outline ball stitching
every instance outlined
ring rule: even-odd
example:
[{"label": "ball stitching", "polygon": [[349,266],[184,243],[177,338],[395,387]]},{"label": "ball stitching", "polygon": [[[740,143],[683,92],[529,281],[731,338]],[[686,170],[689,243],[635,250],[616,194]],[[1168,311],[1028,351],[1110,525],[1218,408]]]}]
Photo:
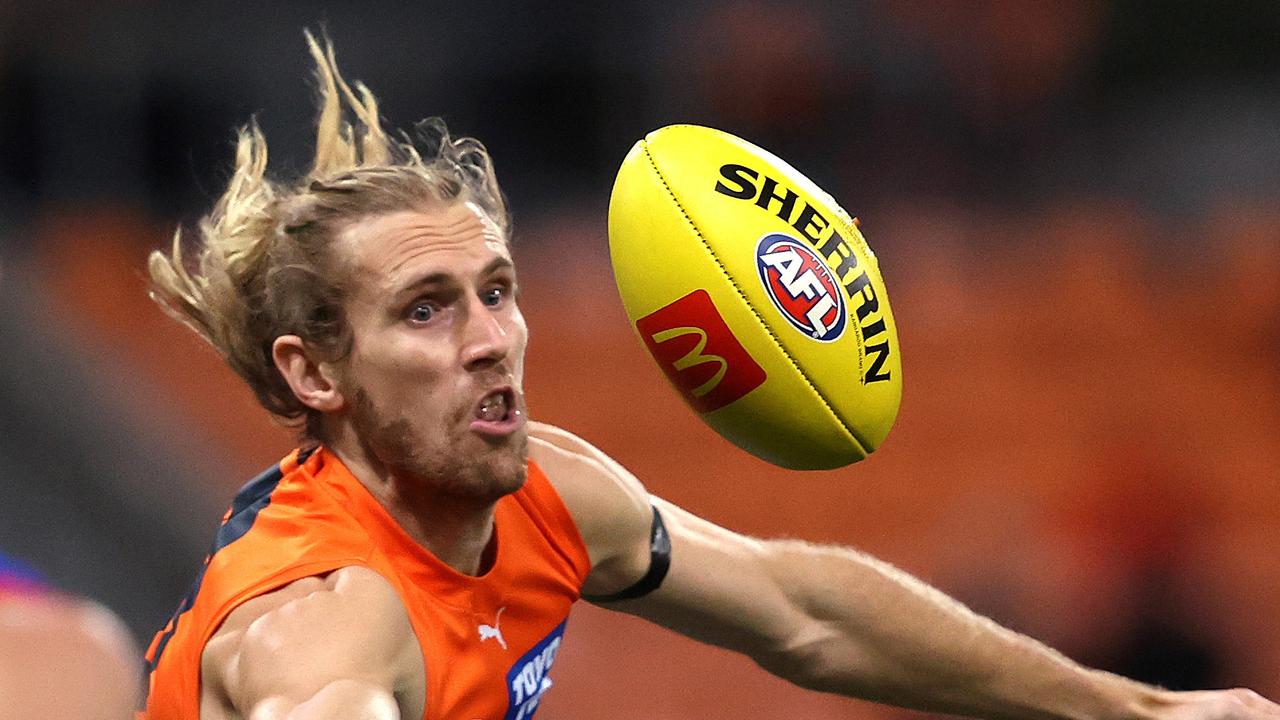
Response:
[{"label": "ball stitching", "polygon": [[764,329],[776,346],[809,388],[818,398],[866,457],[871,453],[866,449],[867,445],[854,431],[800,367],[765,320],[761,316],[720,260],[671,188],[662,172],[658,167],[649,149],[649,144],[647,140],[642,143],[646,158],[674,203],[707,252],[743,302]]}]

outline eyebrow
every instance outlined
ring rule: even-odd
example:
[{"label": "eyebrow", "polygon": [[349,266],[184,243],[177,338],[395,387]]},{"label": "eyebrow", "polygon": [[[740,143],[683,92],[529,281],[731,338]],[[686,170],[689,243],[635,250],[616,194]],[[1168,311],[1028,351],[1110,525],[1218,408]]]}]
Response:
[{"label": "eyebrow", "polygon": [[[437,271],[418,278],[395,291],[392,295],[393,298],[400,298],[412,292],[429,286],[447,284],[455,275],[446,271]],[[491,260],[478,274],[479,278],[504,269],[514,269],[514,264],[508,257],[498,256]]]}]

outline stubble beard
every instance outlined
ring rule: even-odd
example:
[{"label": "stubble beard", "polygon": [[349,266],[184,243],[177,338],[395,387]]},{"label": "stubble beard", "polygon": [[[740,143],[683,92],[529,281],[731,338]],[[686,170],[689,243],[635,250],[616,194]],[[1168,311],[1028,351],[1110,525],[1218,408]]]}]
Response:
[{"label": "stubble beard", "polygon": [[491,443],[476,436],[466,436],[456,440],[449,437],[448,428],[438,428],[434,437],[422,437],[408,417],[391,417],[380,411],[364,389],[357,388],[351,420],[353,428],[370,458],[381,465],[392,475],[413,489],[456,503],[486,505],[520,489],[527,478],[527,436],[524,431],[500,443]]}]

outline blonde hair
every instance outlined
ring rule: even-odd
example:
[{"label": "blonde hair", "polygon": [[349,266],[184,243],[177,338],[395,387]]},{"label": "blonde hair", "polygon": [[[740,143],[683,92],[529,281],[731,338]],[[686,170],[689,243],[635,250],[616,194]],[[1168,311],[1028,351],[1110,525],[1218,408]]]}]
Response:
[{"label": "blonde hair", "polygon": [[343,309],[347,278],[330,250],[336,236],[351,224],[370,217],[408,209],[430,209],[454,201],[476,203],[506,236],[511,222],[488,153],[481,143],[471,138],[452,138],[439,117],[418,124],[414,138],[391,139],[381,125],[376,98],[362,83],[348,84],[338,70],[332,43],[306,32],[307,44],[314,59],[320,96],[314,159],[307,175],[288,182],[267,178],[267,142],[255,122],[239,130],[232,178],[211,212],[198,223],[198,240],[189,247],[181,228],[175,233],[170,251],[150,254],[151,296],[166,312],[198,333],[222,355],[231,368],[247,382],[264,408],[287,424],[300,427],[304,439],[323,440],[319,413],[300,402],[275,366],[271,346],[277,337],[293,333],[332,362],[350,351],[351,337]]}]

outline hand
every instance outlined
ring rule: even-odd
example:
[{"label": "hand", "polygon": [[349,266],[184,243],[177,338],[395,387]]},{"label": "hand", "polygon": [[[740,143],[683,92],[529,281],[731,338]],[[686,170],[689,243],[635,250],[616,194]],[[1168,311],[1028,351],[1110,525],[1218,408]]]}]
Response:
[{"label": "hand", "polygon": [[1280,718],[1280,706],[1250,690],[1242,689],[1219,691],[1202,691],[1170,693],[1166,698],[1168,703],[1158,710],[1155,716],[1161,720],[1259,720]]}]

